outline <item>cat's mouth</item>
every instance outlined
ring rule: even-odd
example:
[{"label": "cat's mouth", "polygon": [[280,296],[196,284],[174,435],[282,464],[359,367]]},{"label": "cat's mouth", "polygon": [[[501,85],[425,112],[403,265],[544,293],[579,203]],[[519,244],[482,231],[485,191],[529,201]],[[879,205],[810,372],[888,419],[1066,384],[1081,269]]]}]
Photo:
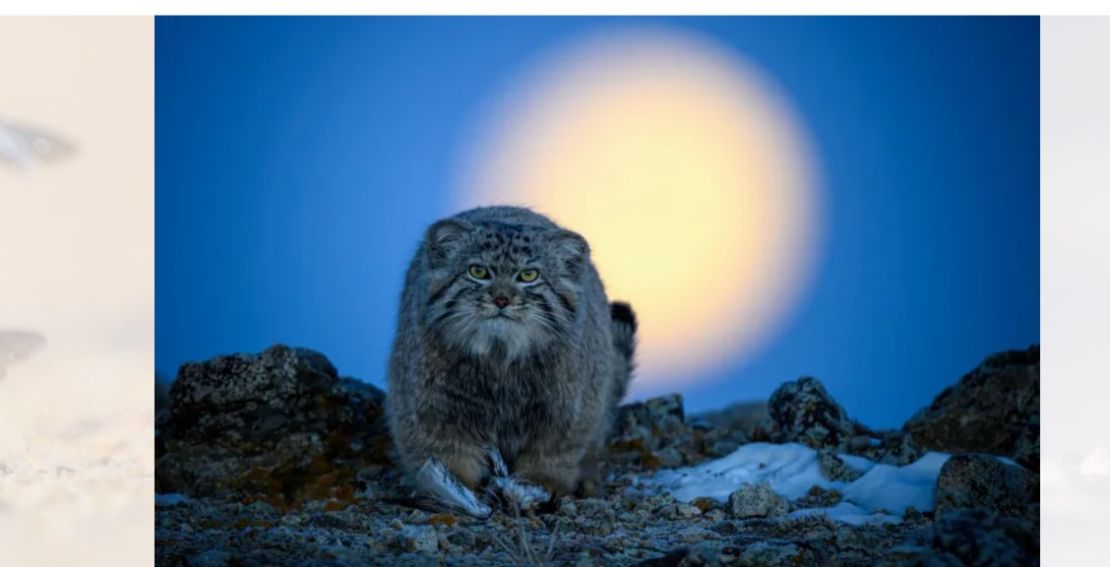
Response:
[{"label": "cat's mouth", "polygon": [[510,321],[515,323],[520,322],[520,319],[512,314],[504,310],[500,310],[485,317],[485,320],[490,321],[495,323],[505,321]]}]

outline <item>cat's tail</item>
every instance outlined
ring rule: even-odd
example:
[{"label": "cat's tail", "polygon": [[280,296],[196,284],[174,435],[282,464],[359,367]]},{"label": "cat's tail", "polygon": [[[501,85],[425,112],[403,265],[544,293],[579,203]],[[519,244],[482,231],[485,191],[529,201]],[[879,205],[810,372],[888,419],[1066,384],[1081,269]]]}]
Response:
[{"label": "cat's tail", "polygon": [[624,302],[611,302],[610,307],[613,343],[615,347],[618,358],[616,385],[617,400],[622,399],[626,392],[635,368],[635,358],[637,322],[636,316],[629,304]]}]

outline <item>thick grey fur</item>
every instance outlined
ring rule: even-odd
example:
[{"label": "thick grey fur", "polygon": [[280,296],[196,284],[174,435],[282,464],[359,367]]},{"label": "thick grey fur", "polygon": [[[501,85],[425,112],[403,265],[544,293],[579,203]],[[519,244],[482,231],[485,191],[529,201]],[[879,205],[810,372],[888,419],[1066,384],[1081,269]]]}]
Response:
[{"label": "thick grey fur", "polygon": [[[616,408],[632,377],[636,320],[627,304],[610,304],[583,237],[530,210],[513,207],[475,208],[431,225],[407,272],[390,364],[387,409],[392,436],[403,466],[413,474],[429,459],[438,459],[465,485],[475,490],[490,473],[487,449],[499,449],[514,476],[541,486],[554,496],[570,493],[580,486],[587,492],[596,484],[596,463],[603,450]],[[518,280],[520,270],[539,269],[538,281],[528,284]],[[484,266],[492,277],[478,280],[469,274],[470,265]],[[493,301],[498,297],[509,299],[509,305],[500,310]]]}]

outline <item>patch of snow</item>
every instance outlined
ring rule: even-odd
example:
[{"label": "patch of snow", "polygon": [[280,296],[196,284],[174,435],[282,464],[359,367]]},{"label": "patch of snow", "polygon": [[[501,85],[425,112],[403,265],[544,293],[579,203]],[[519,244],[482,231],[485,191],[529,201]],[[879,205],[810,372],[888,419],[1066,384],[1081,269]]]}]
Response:
[{"label": "patch of snow", "polygon": [[699,497],[709,497],[724,502],[733,491],[743,486],[767,482],[777,494],[792,501],[804,496],[813,486],[840,491],[844,499],[838,506],[800,510],[793,514],[827,514],[830,518],[852,524],[868,522],[884,523],[899,520],[909,505],[922,512],[932,510],[935,503],[935,485],[940,469],[950,456],[942,453],[928,453],[914,463],[902,467],[875,463],[865,458],[851,455],[839,455],[850,468],[865,474],[853,482],[832,481],[822,474],[816,450],[800,444],[749,443],[724,457],[693,467],[659,471],[653,477],[641,479],[634,489],[652,492],[667,491],[680,501],[688,502]]},{"label": "patch of snow", "polygon": [[950,456],[945,454],[930,452],[911,464],[900,467],[882,464],[878,464],[854,482],[848,484],[841,492],[846,500],[857,504],[871,511],[884,510],[901,516],[909,505],[920,511],[928,511],[933,509],[935,502],[935,485],[941,468]]},{"label": "patch of snow", "polygon": [[875,466],[875,463],[866,458],[854,455],[846,454],[839,454],[838,457],[850,468],[858,472],[865,473]]},{"label": "patch of snow", "polygon": [[831,519],[852,525],[856,525],[880,523],[899,523],[902,517],[878,512],[870,512],[863,508],[849,502],[841,502],[835,506],[824,508],[812,508],[796,510],[788,515],[792,517],[799,517],[819,515],[826,515]]},{"label": "patch of snow", "polygon": [[722,501],[742,485],[768,481],[776,493],[791,500],[801,497],[815,484],[828,488],[836,485],[821,475],[816,452],[802,445],[793,443],[787,444],[752,443],[742,446],[727,456],[693,467],[659,471],[651,481],[655,486],[664,487],[679,500],[688,502],[698,497],[709,497]]}]

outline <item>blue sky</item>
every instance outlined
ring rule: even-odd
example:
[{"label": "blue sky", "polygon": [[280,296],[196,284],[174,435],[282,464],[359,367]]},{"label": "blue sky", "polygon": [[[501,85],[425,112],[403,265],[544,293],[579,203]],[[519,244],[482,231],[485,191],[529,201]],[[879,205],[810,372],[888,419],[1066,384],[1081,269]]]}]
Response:
[{"label": "blue sky", "polygon": [[718,371],[682,391],[692,412],[768,395],[779,383],[803,375],[817,375],[852,415],[875,427],[897,426],[991,352],[1039,343],[1039,23],[1035,18],[156,18],[156,368],[172,376],[180,363],[235,351],[256,351],[278,342],[315,348],[327,354],[342,372],[382,386],[404,269],[426,224],[451,212],[450,184],[477,113],[535,57],[586,31],[651,22],[700,32],[734,49],[759,66],[786,94],[812,137],[825,204],[825,231],[813,283],[777,336],[751,360]]}]

